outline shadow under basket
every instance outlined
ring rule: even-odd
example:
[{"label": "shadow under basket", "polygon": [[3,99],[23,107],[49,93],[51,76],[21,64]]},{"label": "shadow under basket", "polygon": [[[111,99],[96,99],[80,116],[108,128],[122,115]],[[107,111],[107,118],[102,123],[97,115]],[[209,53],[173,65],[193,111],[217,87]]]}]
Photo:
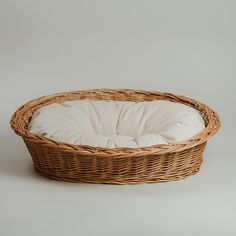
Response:
[{"label": "shadow under basket", "polygon": [[[204,149],[209,138],[216,133],[220,126],[220,121],[218,115],[209,107],[193,99],[169,93],[162,93],[154,91],[148,91],[124,89],[94,89],[61,93],[42,97],[29,102],[20,107],[13,115],[11,121],[11,126],[15,133],[22,137],[32,157],[35,169],[39,173],[44,176],[54,179],[65,181],[95,183],[122,184],[148,183],[155,182],[163,182],[177,180],[193,175],[198,172],[201,165]],[[185,141],[173,144],[164,144],[138,148],[111,148],[95,147],[84,145],[74,145],[51,140],[41,136],[35,135],[29,132],[28,127],[33,113],[40,107],[54,103],[59,103],[70,100],[78,100],[80,99],[103,100],[133,101],[137,102],[159,100],[164,100],[181,103],[197,109],[204,120],[206,128],[193,137]]]}]

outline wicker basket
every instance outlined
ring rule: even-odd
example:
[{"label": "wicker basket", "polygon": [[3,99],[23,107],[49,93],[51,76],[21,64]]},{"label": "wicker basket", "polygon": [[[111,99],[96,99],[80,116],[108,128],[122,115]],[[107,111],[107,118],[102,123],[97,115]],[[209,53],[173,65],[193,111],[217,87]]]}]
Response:
[{"label": "wicker basket", "polygon": [[[194,174],[198,172],[200,167],[205,146],[209,138],[216,133],[220,126],[220,121],[218,115],[209,107],[193,99],[168,93],[164,93],[149,91],[123,89],[119,90],[104,89],[97,89],[93,90],[89,90],[69,92],[42,97],[29,102],[19,108],[13,115],[11,121],[11,125],[14,131],[23,138],[32,157],[35,169],[40,174],[47,177],[59,180],[78,182],[125,184],[156,182],[160,182],[178,180]],[[34,111],[40,107],[53,103],[59,103],[68,100],[76,100],[78,99],[107,100],[132,101],[138,101],[167,100],[185,104],[197,109],[205,121],[206,128],[192,138],[177,144],[166,144],[137,148],[109,148],[95,147],[84,145],[74,145],[55,141],[30,133],[27,128]]]}]

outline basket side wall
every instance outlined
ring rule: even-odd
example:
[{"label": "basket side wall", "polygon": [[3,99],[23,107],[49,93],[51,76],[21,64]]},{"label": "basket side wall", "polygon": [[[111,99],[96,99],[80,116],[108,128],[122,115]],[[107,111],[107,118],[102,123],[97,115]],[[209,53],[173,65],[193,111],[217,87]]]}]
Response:
[{"label": "basket side wall", "polygon": [[35,170],[44,176],[55,179],[67,181],[78,182],[103,183],[126,184],[150,182],[163,182],[181,179],[194,174],[199,171],[206,142],[183,151],[173,153],[169,153],[157,155],[146,155],[138,157],[127,157],[111,158],[96,156],[82,155],[78,152],[71,152],[65,151],[41,144],[24,138],[24,142],[25,142],[33,160]]}]

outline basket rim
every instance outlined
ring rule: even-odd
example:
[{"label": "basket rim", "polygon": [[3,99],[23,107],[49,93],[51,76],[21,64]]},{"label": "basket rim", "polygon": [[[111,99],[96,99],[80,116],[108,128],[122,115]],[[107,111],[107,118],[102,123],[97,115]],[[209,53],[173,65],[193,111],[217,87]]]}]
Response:
[{"label": "basket rim", "polygon": [[[30,101],[20,106],[13,114],[10,121],[11,127],[15,132],[16,134],[29,141],[35,142],[35,143],[53,148],[58,148],[62,151],[71,152],[77,152],[81,155],[88,156],[117,157],[124,157],[149,155],[159,155],[167,153],[173,153],[189,149],[205,142],[217,132],[221,125],[221,122],[218,114],[210,107],[192,98],[171,93],[160,92],[151,90],[123,89],[109,89],[106,88],[102,89],[90,89],[56,93],[40,97]],[[66,100],[78,100],[81,99],[104,100],[136,101],[168,100],[175,102],[183,103],[196,109],[200,114],[203,117],[200,110],[204,113],[204,119],[206,126],[203,130],[194,136],[181,142],[170,144],[161,144],[136,148],[124,147],[114,148],[102,147],[98,147],[86,145],[78,145],[52,140],[42,136],[36,135],[28,131],[27,127],[30,121],[30,119],[34,111],[38,109],[39,107],[58,102],[62,102]],[[112,99],[107,99],[107,95],[112,96]],[[97,99],[96,95],[97,96],[102,99]],[[135,99],[138,95],[138,100]],[[205,119],[207,119],[207,125]]]}]

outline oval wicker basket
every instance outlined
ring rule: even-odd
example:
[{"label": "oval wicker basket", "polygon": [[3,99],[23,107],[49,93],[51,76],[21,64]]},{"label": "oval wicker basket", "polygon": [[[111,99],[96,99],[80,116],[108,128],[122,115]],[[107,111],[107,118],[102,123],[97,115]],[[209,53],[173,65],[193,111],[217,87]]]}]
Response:
[{"label": "oval wicker basket", "polygon": [[[29,102],[20,107],[13,115],[11,121],[11,126],[15,132],[23,138],[32,157],[35,169],[40,174],[47,177],[59,180],[78,182],[103,183],[124,184],[155,182],[160,182],[178,180],[194,174],[198,172],[202,161],[202,157],[205,146],[209,138],[216,133],[220,126],[220,121],[218,115],[209,107],[193,99],[168,93],[164,93],[149,91],[122,89],[118,90],[106,89],[96,89],[92,90],[88,90],[68,92],[42,97]],[[40,107],[53,103],[59,103],[68,100],[76,100],[78,99],[107,100],[131,101],[142,102],[140,101],[165,100],[186,104],[198,110],[205,122],[205,129],[190,139],[184,141],[177,144],[166,144],[137,148],[109,148],[95,147],[84,145],[74,145],[55,141],[30,133],[27,128],[34,111]]]}]

